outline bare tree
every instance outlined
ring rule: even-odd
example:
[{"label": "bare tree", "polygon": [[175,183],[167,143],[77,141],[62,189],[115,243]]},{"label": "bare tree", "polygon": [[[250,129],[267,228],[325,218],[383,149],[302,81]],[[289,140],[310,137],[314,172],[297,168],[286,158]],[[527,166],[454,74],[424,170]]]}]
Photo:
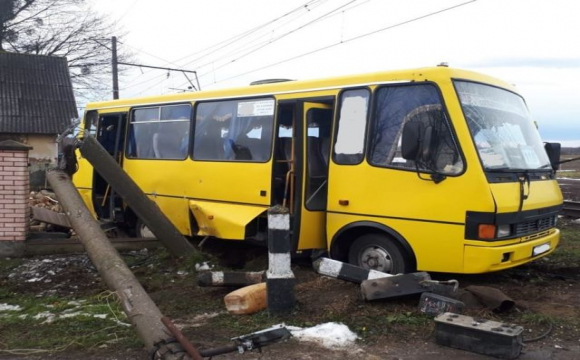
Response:
[{"label": "bare tree", "polygon": [[[88,99],[97,97],[110,89],[111,60],[110,41],[111,35],[122,36],[115,25],[89,7],[86,0],[0,0],[0,51],[67,57],[71,75],[77,97]],[[126,51],[119,51],[119,61],[127,61],[131,55]]]}]

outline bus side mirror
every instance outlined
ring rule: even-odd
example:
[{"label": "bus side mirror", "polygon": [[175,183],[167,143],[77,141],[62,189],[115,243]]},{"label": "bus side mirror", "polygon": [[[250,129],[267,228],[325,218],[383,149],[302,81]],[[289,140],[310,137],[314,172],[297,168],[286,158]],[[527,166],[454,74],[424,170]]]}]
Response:
[{"label": "bus side mirror", "polygon": [[561,144],[559,143],[545,143],[544,147],[550,161],[553,170],[555,171],[559,169],[560,161],[561,148]]},{"label": "bus side mirror", "polygon": [[420,144],[420,139],[421,127],[419,122],[407,121],[403,128],[401,148],[402,157],[407,160],[416,160],[419,152]]}]

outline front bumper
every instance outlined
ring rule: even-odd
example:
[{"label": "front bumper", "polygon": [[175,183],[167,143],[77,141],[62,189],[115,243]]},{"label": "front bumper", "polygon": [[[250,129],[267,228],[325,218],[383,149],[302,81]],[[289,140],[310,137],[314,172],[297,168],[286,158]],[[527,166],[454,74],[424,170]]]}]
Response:
[{"label": "front bumper", "polygon": [[[521,265],[531,261],[545,256],[553,252],[559,243],[560,239],[560,231],[557,229],[552,229],[547,235],[531,240],[510,245],[496,246],[486,246],[464,245],[464,273],[481,273],[497,271]],[[543,244],[550,244],[550,249],[542,254],[535,256],[532,255],[533,248]]]}]

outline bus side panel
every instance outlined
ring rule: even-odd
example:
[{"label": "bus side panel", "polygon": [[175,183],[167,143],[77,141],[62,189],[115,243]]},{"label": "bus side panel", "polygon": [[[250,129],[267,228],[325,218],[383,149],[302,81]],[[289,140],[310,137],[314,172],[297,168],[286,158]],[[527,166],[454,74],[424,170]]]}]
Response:
[{"label": "bus side panel", "polygon": [[343,227],[357,221],[373,222],[384,225],[395,230],[410,243],[415,253],[418,271],[429,270],[435,270],[439,272],[448,272],[459,273],[463,272],[463,265],[464,245],[462,241],[464,230],[464,226],[439,223],[432,223],[407,220],[403,220],[383,218],[371,218],[362,216],[332,213],[328,213],[328,229],[330,234],[335,234]]},{"label": "bus side panel", "polygon": [[270,205],[271,169],[271,163],[213,162],[193,161],[189,159],[181,161],[159,160],[143,160],[125,159],[123,166],[125,170],[146,194],[164,195],[209,200],[260,205]]},{"label": "bus side panel", "polygon": [[191,236],[192,234],[188,211],[189,211],[188,200],[183,198],[178,198],[158,196],[149,196],[150,199],[156,203],[165,215],[183,235]]}]

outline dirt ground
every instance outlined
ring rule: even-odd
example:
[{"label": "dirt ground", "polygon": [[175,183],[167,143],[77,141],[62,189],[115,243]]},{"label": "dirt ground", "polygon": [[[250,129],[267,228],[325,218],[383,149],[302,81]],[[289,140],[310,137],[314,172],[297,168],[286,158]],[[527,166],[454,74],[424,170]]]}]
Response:
[{"label": "dirt ground", "polygon": [[[260,330],[282,322],[292,326],[308,327],[327,322],[345,323],[359,338],[355,344],[346,348],[332,349],[294,339],[267,347],[260,352],[217,356],[215,359],[380,359],[438,360],[459,359],[489,359],[485,356],[435,345],[433,319],[418,312],[418,297],[367,302],[361,298],[359,285],[316,275],[307,260],[296,260],[292,267],[297,280],[296,291],[297,307],[292,315],[282,318],[269,316],[266,311],[251,315],[230,315],[225,310],[222,299],[231,289],[197,287],[195,264],[203,260],[209,261],[216,269],[253,271],[267,268],[266,250],[239,243],[225,245],[217,241],[211,241],[204,245],[204,259],[173,259],[162,249],[124,253],[123,257],[164,314],[170,317],[189,339],[200,349],[229,345],[232,337]],[[0,359],[109,359],[128,360],[149,358],[132,328],[124,326],[128,321],[85,254],[62,256],[55,255],[22,259],[0,259],[0,304],[20,305],[22,310],[9,316],[0,311]],[[437,280],[457,279],[462,288],[472,284],[497,287],[516,302],[515,308],[505,313],[498,313],[482,308],[467,309],[466,313],[476,317],[521,325],[525,329],[524,338],[529,340],[547,334],[544,338],[533,342],[526,342],[520,360],[580,359],[580,223],[561,218],[562,241],[559,249],[548,257],[514,269],[483,275],[430,274]],[[558,175],[560,184],[567,200],[580,200],[580,162],[568,164]],[[79,317],[68,317],[83,312]]]},{"label": "dirt ground", "polygon": [[[333,350],[292,339],[286,343],[273,345],[255,353],[222,355],[215,359],[423,359],[484,359],[488,357],[435,345],[433,319],[418,313],[418,297],[372,302],[366,302],[360,297],[359,285],[316,275],[306,261],[299,261],[292,267],[297,279],[296,292],[297,308],[291,316],[284,318],[270,317],[265,311],[252,315],[235,316],[226,313],[222,298],[231,290],[218,288],[200,288],[195,283],[196,275],[190,260],[173,261],[162,249],[149,252],[145,251],[123,254],[126,260],[164,314],[171,318],[199,349],[228,345],[230,338],[262,329],[281,322],[291,325],[305,327],[327,322],[342,322],[360,337],[351,348]],[[431,274],[436,279],[458,279],[462,287],[472,284],[495,286],[516,301],[516,309],[506,313],[497,313],[484,309],[469,309],[467,314],[488,319],[519,324],[525,327],[525,338],[532,338],[544,333],[553,323],[553,329],[547,337],[539,341],[526,344],[521,359],[580,359],[580,261],[580,225],[563,224],[563,247],[552,256],[515,269],[485,275],[463,276],[448,274]],[[24,259],[3,267],[0,273],[0,288],[11,292],[0,293],[0,303],[10,303],[16,294],[40,301],[49,298],[57,302],[93,299],[107,290],[85,254]],[[124,334],[125,340],[98,345],[86,344],[69,346],[65,351],[45,352],[38,355],[30,354],[25,358],[86,359],[144,359],[148,356],[140,347],[139,342],[129,328]],[[221,269],[244,268],[250,270],[264,269],[267,264],[267,254],[260,248],[222,246],[218,243],[208,244],[207,259]],[[0,359],[23,358],[4,351],[14,349],[12,337],[29,336],[28,348],[36,348],[35,337],[52,335],[41,331],[44,323],[26,327],[16,334],[0,320]],[[56,328],[56,320],[52,326],[69,335],[87,324],[70,323],[66,329]],[[53,346],[58,349],[61,345],[55,338]],[[118,317],[123,315],[116,309]]]}]

